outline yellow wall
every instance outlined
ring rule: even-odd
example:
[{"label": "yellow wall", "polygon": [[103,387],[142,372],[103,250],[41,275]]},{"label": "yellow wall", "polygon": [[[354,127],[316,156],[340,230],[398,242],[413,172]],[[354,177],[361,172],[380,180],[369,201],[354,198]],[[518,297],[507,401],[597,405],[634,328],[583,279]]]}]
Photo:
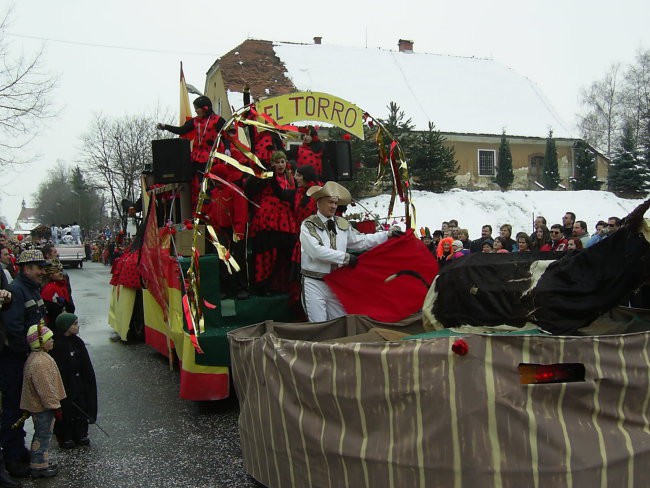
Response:
[{"label": "yellow wall", "polygon": [[[459,188],[476,189],[498,189],[497,185],[492,182],[492,177],[486,176],[478,176],[478,150],[494,150],[496,162],[498,166],[498,150],[500,142],[500,136],[477,136],[450,134],[446,134],[447,141],[446,145],[454,147],[456,159],[459,164],[459,170],[456,179]],[[535,179],[530,172],[530,161],[533,156],[544,156],[546,140],[542,139],[525,138],[517,139],[509,139],[513,165],[513,171],[515,178],[512,189],[525,190],[541,189],[535,184]],[[558,168],[562,185],[568,189],[572,189],[568,179],[573,176],[573,140],[556,140],[556,146],[558,154]],[[601,156],[597,156],[597,176],[602,181],[606,181],[607,173],[607,161]]]}]

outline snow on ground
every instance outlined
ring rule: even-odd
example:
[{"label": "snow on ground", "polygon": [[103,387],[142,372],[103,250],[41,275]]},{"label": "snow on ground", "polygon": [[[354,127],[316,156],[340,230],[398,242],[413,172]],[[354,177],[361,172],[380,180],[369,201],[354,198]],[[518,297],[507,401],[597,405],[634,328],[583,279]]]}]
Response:
[{"label": "snow on ground", "polygon": [[[520,231],[532,232],[532,228],[534,216],[541,215],[547,218],[548,226],[557,223],[562,225],[562,216],[568,211],[575,212],[577,220],[585,220],[591,234],[598,220],[606,220],[613,216],[622,218],[640,204],[642,200],[621,199],[611,193],[602,191],[470,191],[455,189],[442,194],[419,191],[412,191],[412,199],[416,209],[416,229],[426,226],[433,230],[441,228],[441,222],[453,219],[458,220],[460,228],[468,228],[471,240],[480,237],[481,226],[488,223],[494,228],[493,236],[497,236],[500,225],[507,223],[513,225],[513,236]],[[390,195],[382,195],[361,200],[361,204],[381,217],[386,217]],[[404,214],[404,206],[397,197],[393,214],[399,223]],[[349,212],[362,212],[361,207],[349,207]]]}]

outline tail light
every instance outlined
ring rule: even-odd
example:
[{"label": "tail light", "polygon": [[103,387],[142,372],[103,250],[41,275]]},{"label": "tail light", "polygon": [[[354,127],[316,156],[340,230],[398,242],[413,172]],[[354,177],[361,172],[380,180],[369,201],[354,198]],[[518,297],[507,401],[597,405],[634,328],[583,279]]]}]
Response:
[{"label": "tail light", "polygon": [[558,383],[581,382],[585,381],[585,368],[583,364],[579,363],[562,363],[542,365],[538,364],[520,363],[518,367],[521,384],[539,384]]}]

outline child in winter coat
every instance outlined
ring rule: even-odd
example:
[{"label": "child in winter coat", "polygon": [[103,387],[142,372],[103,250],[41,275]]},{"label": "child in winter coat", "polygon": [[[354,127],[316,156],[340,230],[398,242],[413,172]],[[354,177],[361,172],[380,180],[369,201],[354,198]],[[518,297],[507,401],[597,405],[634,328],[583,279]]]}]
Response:
[{"label": "child in winter coat", "polygon": [[54,347],[53,334],[42,322],[29,327],[27,335],[27,340],[31,348],[31,352],[24,366],[23,383],[20,408],[31,413],[34,425],[34,434],[31,445],[31,457],[30,466],[31,474],[34,478],[55,476],[58,471],[56,465],[49,462],[49,447],[55,418],[61,415],[61,401],[66,395],[60,373],[55,362],[48,353]]},{"label": "child in winter coat", "polygon": [[62,264],[57,260],[53,260],[45,266],[45,273],[44,284],[41,293],[46,309],[46,325],[51,328],[54,328],[55,321],[59,314],[63,312],[74,313],[75,307],[72,297],[68,281],[64,274]]},{"label": "child in winter coat", "polygon": [[85,446],[91,444],[88,435],[88,425],[95,422],[97,414],[97,389],[94,369],[84,342],[78,335],[79,329],[78,319],[76,315],[63,312],[56,318],[55,331],[56,348],[50,352],[56,363],[60,372],[67,396],[61,403],[63,416],[55,422],[54,430],[59,446],[65,449],[72,448],[76,445]]}]

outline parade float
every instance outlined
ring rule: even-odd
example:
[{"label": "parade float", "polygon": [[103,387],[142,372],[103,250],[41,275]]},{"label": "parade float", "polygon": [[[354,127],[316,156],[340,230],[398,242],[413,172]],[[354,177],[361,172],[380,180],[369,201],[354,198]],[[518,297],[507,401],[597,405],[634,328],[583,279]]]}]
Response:
[{"label": "parade float", "polygon": [[[321,487],[480,486],[648,486],[650,478],[645,467],[650,458],[650,310],[617,307],[618,303],[650,278],[650,225],[641,220],[650,200],[629,215],[622,230],[600,243],[577,254],[556,255],[552,253],[472,254],[443,267],[428,290],[422,312],[400,320],[375,320],[363,315],[348,315],[329,322],[296,324],[267,321],[230,332],[234,382],[240,406],[240,434],[245,470],[268,488],[307,486]],[[343,269],[328,276],[336,289]],[[417,277],[403,270],[395,280],[412,280]],[[363,256],[372,263],[381,246]],[[368,273],[361,260],[354,272]]]},{"label": "parade float", "polygon": [[[350,314],[327,323],[293,323],[283,296],[221,301],[218,286],[219,261],[239,266],[198,216],[186,223],[159,227],[153,218],[144,223],[141,237],[145,251],[127,256],[115,267],[109,323],[124,340],[131,330],[134,314],[140,307],[147,343],[170,359],[179,358],[182,399],[211,400],[230,396],[230,371],[240,405],[240,436],[245,469],[265,486],[644,486],[650,482],[645,465],[650,460],[650,318],[642,311],[616,308],[617,301],[648,278],[649,245],[639,228],[632,226],[581,254],[556,260],[498,254],[470,256],[449,265],[441,272],[412,231],[360,256],[352,278],[344,267],[327,278]],[[348,103],[323,94],[291,94],[282,101],[271,99],[236,112],[223,130],[234,129],[249,165],[213,150],[211,164],[227,164],[254,177],[265,178],[265,169],[246,145],[246,126],[281,134],[293,131],[290,124],[298,120],[313,120],[335,106],[330,123],[360,137],[374,119]],[[392,182],[391,212],[397,198],[405,205],[405,227],[415,227],[408,186],[408,170],[397,141],[377,123],[379,179],[386,174]],[[188,257],[178,258],[172,234],[192,231]],[[199,255],[199,240],[206,237],[217,254]],[[604,249],[618,257],[615,266],[600,266]],[[356,133],[345,122],[361,121],[361,130]]]},{"label": "parade float", "polygon": [[[117,261],[112,271],[112,292],[108,323],[124,342],[141,326],[147,344],[169,358],[171,368],[177,357],[180,371],[180,397],[189,400],[218,400],[230,396],[230,353],[227,335],[230,331],[266,320],[285,322],[298,319],[290,308],[287,295],[251,296],[247,300],[223,299],[219,285],[220,261],[230,273],[236,271],[247,263],[238,263],[219,240],[213,227],[203,219],[201,209],[197,207],[191,218],[178,223],[170,221],[158,222],[156,209],[163,194],[169,208],[174,208],[174,200],[180,198],[181,184],[160,185],[143,194],[144,219],[131,251]],[[390,181],[392,188],[391,204],[386,220],[391,218],[397,200],[405,207],[401,219],[408,228],[413,223],[407,166],[399,143],[379,122],[350,102],[328,94],[306,92],[288,94],[245,106],[236,112],[223,128],[213,148],[200,189],[198,201],[206,200],[211,180],[234,186],[210,170],[213,166],[223,165],[254,178],[268,178],[271,174],[250,148],[249,127],[260,132],[268,131],[283,138],[299,136],[299,128],[293,124],[300,121],[319,122],[340,128],[350,137],[364,138],[364,126],[370,129],[377,143],[379,158],[377,181]],[[237,159],[220,151],[222,137],[229,133],[231,148],[241,156]],[[426,291],[420,290],[413,297],[418,303],[413,311],[418,309]],[[374,220],[359,223],[368,231],[375,231]],[[201,245],[214,248],[214,254],[202,254]],[[411,232],[409,239],[418,242]]]}]

